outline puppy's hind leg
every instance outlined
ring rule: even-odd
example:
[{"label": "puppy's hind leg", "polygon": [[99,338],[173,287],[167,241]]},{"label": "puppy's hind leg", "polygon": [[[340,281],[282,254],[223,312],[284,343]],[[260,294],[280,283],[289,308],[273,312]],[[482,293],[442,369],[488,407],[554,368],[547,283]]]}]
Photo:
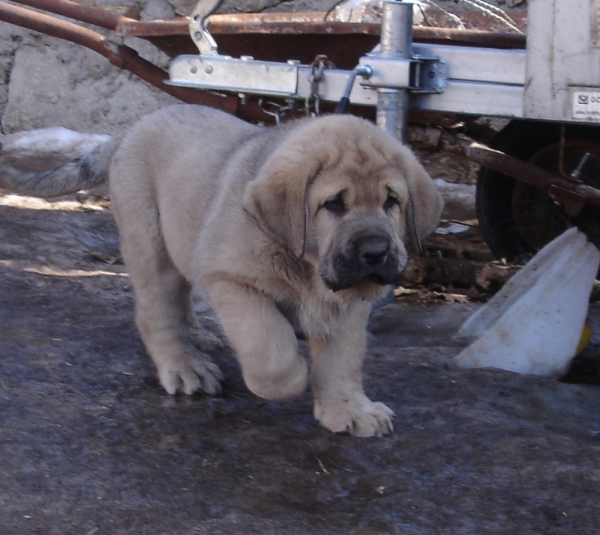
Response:
[{"label": "puppy's hind leg", "polygon": [[146,347],[156,366],[161,384],[170,395],[180,391],[190,395],[199,389],[213,396],[221,391],[222,374],[218,366],[211,361],[208,356],[195,350],[190,335],[188,318],[190,297],[190,286],[173,263],[158,232],[153,233],[151,229],[156,229],[157,225],[142,226],[139,221],[129,226],[125,226],[119,221],[121,229],[121,245],[123,256],[135,291],[136,322]]}]

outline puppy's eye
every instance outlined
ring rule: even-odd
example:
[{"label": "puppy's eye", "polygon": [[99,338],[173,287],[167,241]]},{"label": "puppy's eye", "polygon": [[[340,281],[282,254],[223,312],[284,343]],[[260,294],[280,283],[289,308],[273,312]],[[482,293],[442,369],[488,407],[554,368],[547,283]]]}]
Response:
[{"label": "puppy's eye", "polygon": [[386,212],[390,212],[393,208],[399,204],[398,199],[390,195],[389,194],[383,206],[384,211]]},{"label": "puppy's eye", "polygon": [[346,213],[346,208],[343,200],[340,195],[333,199],[323,202],[323,206],[326,210],[335,215],[342,215]]}]

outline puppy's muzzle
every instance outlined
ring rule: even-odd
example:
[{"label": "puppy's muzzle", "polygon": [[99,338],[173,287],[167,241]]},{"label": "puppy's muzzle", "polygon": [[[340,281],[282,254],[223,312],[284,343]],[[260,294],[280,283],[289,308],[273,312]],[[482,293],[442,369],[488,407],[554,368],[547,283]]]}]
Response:
[{"label": "puppy's muzzle", "polygon": [[373,237],[364,237],[356,240],[355,245],[360,262],[365,266],[378,266],[384,264],[390,252],[391,240],[386,236],[375,236]]},{"label": "puppy's muzzle", "polygon": [[386,285],[397,282],[404,267],[405,261],[400,262],[400,254],[388,233],[374,233],[370,232],[360,234],[349,240],[345,248],[334,255],[327,273],[322,272],[322,276],[327,286],[334,291],[349,288],[364,280],[368,280],[377,284]]}]

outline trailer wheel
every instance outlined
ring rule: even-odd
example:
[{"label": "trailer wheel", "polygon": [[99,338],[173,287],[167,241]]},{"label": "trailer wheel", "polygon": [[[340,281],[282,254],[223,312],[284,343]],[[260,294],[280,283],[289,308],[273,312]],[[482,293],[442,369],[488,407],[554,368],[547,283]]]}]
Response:
[{"label": "trailer wheel", "polygon": [[[542,190],[492,170],[481,167],[478,177],[476,195],[477,214],[483,235],[493,254],[498,258],[513,260],[535,252],[572,225],[578,225],[596,244],[600,243],[600,209],[587,205],[577,218],[569,218],[558,204]],[[562,171],[569,176],[577,166],[587,151],[591,156],[584,167],[580,178],[588,185],[600,188],[600,128],[582,125],[567,125],[565,129],[565,140],[561,156],[561,124],[516,120],[508,124],[498,135],[492,144],[493,148],[525,161],[533,163],[549,171],[560,172],[562,159]]]}]

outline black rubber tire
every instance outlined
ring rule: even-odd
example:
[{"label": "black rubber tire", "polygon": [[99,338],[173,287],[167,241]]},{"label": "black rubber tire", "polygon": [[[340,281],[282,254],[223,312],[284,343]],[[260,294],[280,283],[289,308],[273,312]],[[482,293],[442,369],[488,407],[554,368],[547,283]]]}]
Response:
[{"label": "black rubber tire", "polygon": [[[476,203],[477,215],[483,236],[495,257],[500,259],[515,260],[532,253],[539,249],[531,246],[519,231],[516,223],[513,205],[514,192],[517,183],[515,179],[489,169],[481,167],[478,177],[476,192]],[[541,150],[560,141],[561,131],[561,124],[535,121],[513,120],[497,135],[491,147],[527,162]],[[592,141],[600,144],[600,128],[586,125],[567,125],[565,129],[565,139],[570,140]],[[563,231],[570,224],[565,221]],[[546,194],[540,191],[540,196]]]}]

